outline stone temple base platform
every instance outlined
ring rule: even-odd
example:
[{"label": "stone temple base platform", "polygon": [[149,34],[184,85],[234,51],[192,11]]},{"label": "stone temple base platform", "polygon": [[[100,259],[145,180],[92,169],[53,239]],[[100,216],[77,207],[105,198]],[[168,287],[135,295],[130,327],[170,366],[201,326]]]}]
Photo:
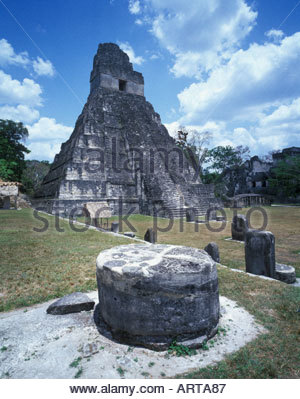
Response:
[{"label": "stone temple base platform", "polygon": [[191,348],[197,348],[216,334],[219,320],[219,295],[216,265],[212,258],[205,251],[189,247],[168,245],[123,245],[101,252],[97,259],[97,278],[99,297],[98,315],[94,320],[100,325],[104,321],[116,340],[132,345],[141,345],[154,350],[166,350],[174,340]]},{"label": "stone temple base platform", "polygon": [[[153,378],[172,377],[214,364],[222,360],[225,356],[238,350],[261,334],[266,332],[245,309],[239,307],[237,303],[224,297],[220,297],[221,315],[219,323],[220,331],[208,345],[208,350],[198,349],[195,355],[184,357],[177,357],[170,354],[166,351],[159,352],[139,347],[132,347],[113,341],[111,336],[104,336],[100,334],[93,321],[93,311],[86,311],[63,315],[51,315],[46,313],[47,308],[53,301],[23,309],[0,314],[0,347],[7,349],[0,351],[0,378],[72,378],[76,376],[80,378]],[[97,301],[97,291],[87,294],[92,300]]]}]

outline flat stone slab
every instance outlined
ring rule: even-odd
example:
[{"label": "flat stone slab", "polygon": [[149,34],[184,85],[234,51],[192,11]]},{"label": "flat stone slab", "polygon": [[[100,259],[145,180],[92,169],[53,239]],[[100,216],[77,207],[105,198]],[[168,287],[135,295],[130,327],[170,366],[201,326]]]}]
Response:
[{"label": "flat stone slab", "polygon": [[124,232],[124,236],[126,236],[131,238],[135,238],[135,234],[132,232]]},{"label": "flat stone slab", "polygon": [[231,238],[225,238],[224,240],[226,241],[230,241],[242,244],[244,245],[244,241],[236,240],[235,240]]},{"label": "flat stone slab", "polygon": [[154,245],[122,245],[100,252],[97,261],[97,277],[100,307],[97,320],[99,324],[105,322],[115,339],[128,344],[144,346],[151,349],[162,350],[167,348],[176,337],[177,341],[192,347],[198,346],[216,334],[219,317],[219,297],[217,271],[215,261],[203,250],[182,246]]},{"label": "flat stone slab", "polygon": [[[235,302],[224,297],[220,297],[221,313],[219,326],[226,331],[226,335],[222,332],[214,337],[214,344],[209,344],[209,350],[198,349],[195,356],[179,357],[170,355],[167,351],[156,352],[143,348],[131,347],[113,341],[111,337],[101,335],[93,322],[93,311],[69,314],[63,316],[46,314],[46,310],[51,302],[0,314],[0,348],[7,348],[0,351],[0,377],[7,378],[48,378],[73,378],[82,367],[82,373],[79,378],[152,378],[173,377],[178,374],[190,372],[199,368],[214,364],[222,360],[225,356],[238,350],[262,333],[266,333],[265,329],[256,322],[253,316]],[[97,301],[97,291],[87,294],[92,299]],[[70,367],[75,360],[79,360],[77,367]],[[119,375],[124,370],[124,376]]]},{"label": "flat stone slab", "polygon": [[62,315],[66,314],[92,310],[94,308],[95,302],[89,298],[86,294],[80,292],[76,292],[65,296],[51,304],[47,309],[47,314],[58,315]]}]

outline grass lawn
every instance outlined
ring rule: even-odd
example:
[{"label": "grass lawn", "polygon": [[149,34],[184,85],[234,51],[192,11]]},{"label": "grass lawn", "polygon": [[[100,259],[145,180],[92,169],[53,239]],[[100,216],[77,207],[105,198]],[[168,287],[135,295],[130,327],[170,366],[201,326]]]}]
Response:
[{"label": "grass lawn", "polygon": [[[183,223],[183,231],[180,231],[180,222],[176,219],[173,226],[168,232],[158,232],[158,242],[168,244],[185,245],[203,249],[209,242],[213,241],[218,244],[220,252],[221,264],[238,269],[245,270],[245,262],[244,247],[242,243],[224,240],[231,237],[231,223],[233,212],[229,209],[225,209],[228,222],[224,229],[219,232],[211,232],[204,223],[196,226],[200,229],[196,233],[194,223]],[[267,218],[267,225],[266,230],[270,231],[275,235],[276,255],[276,261],[279,263],[285,263],[294,266],[296,270],[297,277],[300,277],[300,207],[264,207]],[[142,239],[148,227],[153,227],[153,221],[152,217],[137,215],[132,215],[129,219],[129,221],[137,231],[136,235]],[[263,222],[263,218],[261,213],[254,211],[250,219],[252,228],[259,228]],[[161,230],[168,227],[169,220],[163,219],[158,219],[157,225]],[[221,227],[221,222],[210,222],[211,227],[215,229]],[[249,211],[249,207],[238,211],[239,214],[245,214]],[[130,231],[129,227],[123,222],[123,231]]]},{"label": "grass lawn", "polygon": [[[20,211],[0,211],[0,218],[0,310],[5,310],[40,302],[75,291],[88,291],[96,288],[95,273],[95,258],[101,250],[132,241],[93,231],[78,233],[72,231],[67,222],[60,222],[60,227],[64,228],[65,232],[56,232],[54,226],[54,217],[41,215],[49,221],[50,225],[49,229],[43,233],[34,232],[33,228],[40,228],[44,223],[33,218],[31,209]],[[194,378],[300,378],[300,312],[300,289],[276,282],[267,281],[219,267],[220,294],[234,300],[249,311],[269,331],[213,367],[202,369],[183,377]],[[179,232],[179,223],[177,220],[170,232],[159,232],[158,242],[186,245],[201,248],[211,241],[215,241],[219,245],[222,263],[231,267],[244,269],[244,260],[243,245],[225,240],[230,234],[230,222],[223,231],[218,233],[209,232],[204,224],[199,226],[199,232],[195,234],[193,224],[184,224],[184,232]],[[277,261],[294,265],[300,275],[300,208],[271,208],[266,208],[269,222],[267,228],[275,234]],[[153,226],[152,218],[135,214],[129,220],[137,230],[137,235],[142,238],[147,228]],[[261,216],[253,214],[253,227],[258,227]],[[170,221],[159,219],[158,227],[166,227]],[[232,215],[231,211],[227,210],[229,221]],[[129,231],[129,227],[125,225],[122,230]],[[213,228],[221,223],[212,223]]]},{"label": "grass lawn", "polygon": [[0,311],[10,310],[14,308],[38,303],[76,291],[86,291],[96,289],[95,273],[96,269],[96,258],[100,251],[118,245],[133,243],[127,239],[117,239],[111,235],[97,232],[91,230],[79,233],[74,232],[67,222],[59,220],[60,228],[64,228],[64,232],[56,231],[53,217],[43,214],[39,216],[49,221],[49,228],[44,232],[34,232],[33,228],[40,229],[46,224],[34,218],[32,209],[24,209],[20,211],[0,211]]}]

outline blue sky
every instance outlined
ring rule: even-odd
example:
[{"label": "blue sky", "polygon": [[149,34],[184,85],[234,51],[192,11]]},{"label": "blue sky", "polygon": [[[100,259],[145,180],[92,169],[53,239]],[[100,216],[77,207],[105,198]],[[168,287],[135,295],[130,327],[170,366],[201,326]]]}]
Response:
[{"label": "blue sky", "polygon": [[61,143],[68,139],[89,93],[89,79],[94,55],[100,42],[114,42],[119,44],[128,54],[136,70],[143,73],[145,80],[145,96],[153,105],[172,135],[180,124],[197,131],[210,131],[212,135],[210,147],[218,145],[248,145],[252,153],[262,155],[272,150],[300,144],[300,0],[259,0],[251,2],[246,0],[103,0],[0,0],[0,118],[22,121],[29,129],[27,145],[31,150],[30,159],[47,159],[51,161],[60,148]]}]

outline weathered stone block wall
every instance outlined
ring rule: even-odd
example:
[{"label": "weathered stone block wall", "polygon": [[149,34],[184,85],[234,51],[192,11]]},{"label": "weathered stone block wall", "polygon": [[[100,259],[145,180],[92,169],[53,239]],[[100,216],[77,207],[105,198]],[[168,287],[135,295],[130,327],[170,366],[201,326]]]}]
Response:
[{"label": "weathered stone block wall", "polygon": [[126,87],[126,92],[138,95],[144,96],[144,85],[138,84],[134,82],[128,81]]},{"label": "weathered stone block wall", "polygon": [[107,88],[110,89],[120,91],[119,82],[121,79],[125,83],[123,91],[125,92],[139,95],[144,96],[144,85],[128,80],[124,80],[120,78],[117,78],[107,74],[101,73],[101,74],[96,76],[91,80],[90,84],[90,88],[91,92],[99,87]]},{"label": "weathered stone block wall", "polygon": [[18,195],[19,191],[19,189],[17,185],[16,186],[12,185],[0,185],[0,196],[14,196]]}]

